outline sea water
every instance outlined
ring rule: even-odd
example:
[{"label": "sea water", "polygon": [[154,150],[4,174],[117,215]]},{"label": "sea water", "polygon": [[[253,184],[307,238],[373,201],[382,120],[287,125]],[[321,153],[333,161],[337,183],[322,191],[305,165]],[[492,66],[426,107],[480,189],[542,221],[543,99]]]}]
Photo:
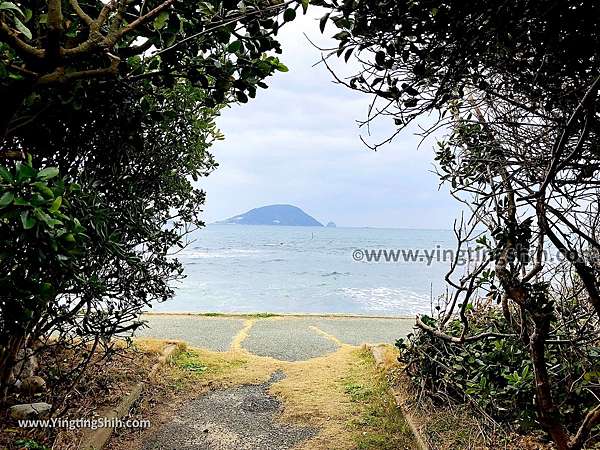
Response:
[{"label": "sea water", "polygon": [[[438,296],[445,291],[444,277],[451,261],[439,257],[441,251],[455,248],[454,234],[446,230],[300,227],[232,225],[210,225],[191,234],[189,245],[175,256],[184,264],[187,277],[174,285],[176,293],[173,299],[154,306],[153,311],[244,313],[343,313],[388,316],[411,316],[418,313],[429,313]],[[368,261],[363,253],[377,250],[400,251],[398,261],[387,260],[382,256],[379,261]],[[437,258],[427,257],[437,251]]]}]

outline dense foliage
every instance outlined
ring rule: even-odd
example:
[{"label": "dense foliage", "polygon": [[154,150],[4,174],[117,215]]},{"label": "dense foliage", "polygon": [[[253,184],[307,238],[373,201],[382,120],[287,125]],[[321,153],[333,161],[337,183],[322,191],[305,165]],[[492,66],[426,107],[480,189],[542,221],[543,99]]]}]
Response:
[{"label": "dense foliage", "polygon": [[[47,168],[37,172],[29,161],[17,163],[12,171],[0,166],[0,183],[3,194],[0,198],[0,230],[2,236],[12,236],[14,239],[3,239],[0,245],[0,290],[3,294],[0,300],[3,313],[0,317],[2,328],[8,330],[10,337],[22,336],[25,326],[23,316],[34,322],[47,307],[48,301],[56,295],[56,287],[75,277],[78,269],[77,259],[82,255],[87,241],[83,226],[75,216],[76,208],[70,201],[74,193],[80,190],[79,186],[58,178],[58,168]],[[9,299],[5,295],[8,291],[14,293],[14,297]]]},{"label": "dense foliage", "polygon": [[31,94],[46,87],[52,88],[67,83],[78,87],[84,80],[119,77],[128,80],[144,79],[158,86],[169,87],[177,80],[184,78],[207,89],[214,104],[221,103],[229,93],[235,92],[241,102],[254,95],[258,84],[275,67],[282,67],[277,59],[264,53],[280,48],[273,36],[281,24],[294,18],[295,10],[290,8],[280,20],[277,15],[288,5],[259,0],[231,1],[117,0],[106,2],[98,0],[79,4],[78,0],[18,0],[0,5],[0,94],[4,100],[0,115],[0,137],[31,118],[30,114],[19,113],[19,109]]},{"label": "dense foliage", "polygon": [[[0,6],[0,96],[4,99],[0,115],[0,150],[2,173],[8,179],[1,186],[0,196],[6,215],[1,217],[2,234],[0,312],[0,386],[5,396],[19,361],[30,356],[23,348],[39,347],[40,341],[92,350],[112,350],[114,337],[128,335],[140,325],[139,314],[153,302],[167,300],[172,294],[171,282],[182,276],[182,266],[172,255],[172,250],[185,245],[185,234],[199,225],[204,194],[192,182],[210,173],[217,164],[207,150],[215,139],[222,139],[213,121],[221,108],[233,102],[246,103],[270,75],[287,69],[273,54],[281,51],[275,36],[280,25],[294,19],[298,7],[306,8],[308,2],[272,3],[261,1],[96,1],[79,4],[76,0],[23,1],[3,2]],[[63,184],[35,178],[49,173]],[[9,176],[24,185],[12,186]]]},{"label": "dense foliage", "polygon": [[369,70],[362,71],[345,82],[350,88],[379,96],[381,108],[373,108],[371,113],[388,115],[402,127],[429,110],[445,110],[451,100],[462,106],[471,94],[478,102],[481,96],[521,107],[526,106],[534,115],[556,122],[576,108],[591,84],[598,77],[598,51],[600,40],[596,19],[600,13],[600,4],[583,0],[568,3],[551,0],[522,0],[497,4],[487,1],[475,3],[433,0],[411,1],[388,1],[347,0],[341,3],[325,1],[312,2],[322,4],[330,10],[321,21],[322,30],[330,23],[340,31],[334,36],[339,42],[337,54],[346,58],[355,53]]},{"label": "dense foliage", "polygon": [[[510,423],[518,432],[531,432],[538,428],[535,404],[530,400],[535,396],[534,381],[534,371],[527,347],[518,336],[511,336],[512,329],[499,308],[488,304],[469,310],[468,315],[473,333],[495,332],[506,336],[463,343],[441,341],[429,333],[418,331],[395,343],[401,353],[400,360],[406,364],[406,369],[415,385],[430,393],[430,397],[440,404],[468,402],[501,423]],[[568,427],[574,432],[573,425],[581,422],[585,411],[597,402],[593,394],[600,382],[600,348],[597,344],[585,342],[573,347],[564,335],[552,336],[552,342],[548,347],[549,376],[556,392],[556,401]],[[459,337],[462,330],[461,320],[451,320],[446,330],[451,336]],[[439,320],[423,315],[422,320],[429,326],[436,327]],[[561,317],[571,317],[574,311],[561,311]],[[593,330],[584,330],[590,334]]]},{"label": "dense foliage", "polygon": [[[200,213],[205,194],[192,186],[191,179],[207,175],[216,165],[207,150],[213,140],[221,137],[214,123],[215,109],[203,107],[204,92],[199,89],[181,85],[169,90],[161,90],[150,97],[140,88],[88,88],[85,101],[80,109],[69,114],[71,104],[59,105],[39,119],[46,127],[23,127],[17,139],[35,154],[34,165],[48,167],[39,173],[61,174],[68,186],[66,195],[62,183],[55,188],[16,174],[13,178],[20,183],[29,182],[36,188],[4,185],[3,209],[15,219],[3,221],[3,251],[0,260],[3,275],[2,304],[2,343],[11,349],[10,339],[19,338],[22,345],[53,334],[63,345],[111,346],[110,339],[136,329],[140,310],[156,301],[164,301],[173,294],[169,282],[183,275],[180,263],[168,255],[191,227],[201,226]],[[54,207],[59,212],[66,207],[77,229],[63,228],[64,217],[51,215]],[[31,166],[16,162],[16,170],[36,172]],[[23,189],[31,191],[30,198],[22,198]],[[74,247],[65,250],[54,241]],[[61,134],[44,132],[58,129],[64,130]],[[9,168],[2,172],[10,175]]]},{"label": "dense foliage", "polygon": [[[519,0],[515,2],[389,1],[348,0],[341,3],[326,0],[317,2],[329,9],[321,22],[323,30],[331,23],[337,28],[338,56],[357,59],[361,68],[355,76],[337,80],[348,87],[374,96],[366,123],[381,117],[391,117],[400,131],[419,117],[438,118],[425,133],[446,132],[435,150],[439,178],[471,215],[456,223],[457,253],[477,244],[486,250],[485,256],[469,263],[467,273],[458,273],[458,261],[454,261],[446,278],[449,288],[439,319],[418,318],[417,325],[436,345],[473,346],[475,342],[510,336],[519,339],[529,358],[533,378],[527,380],[532,398],[521,406],[536,404],[536,420],[550,435],[559,449],[581,449],[600,424],[600,407],[597,400],[578,416],[562,408],[568,386],[554,382],[553,337],[563,335],[572,354],[581,345],[597,346],[600,314],[600,267],[595,256],[600,249],[599,135],[600,37],[597,20],[600,5],[586,1]],[[468,309],[481,305],[476,299],[484,296],[498,303],[508,330],[502,335],[474,323]],[[565,305],[573,302],[573,314],[568,320],[560,320]],[[586,360],[581,367],[592,367],[595,353],[579,355]],[[548,256],[555,248],[565,257],[559,263]],[[522,363],[514,359],[511,372],[523,373]],[[597,384],[588,387],[599,398]],[[569,364],[559,370],[572,370]]]}]

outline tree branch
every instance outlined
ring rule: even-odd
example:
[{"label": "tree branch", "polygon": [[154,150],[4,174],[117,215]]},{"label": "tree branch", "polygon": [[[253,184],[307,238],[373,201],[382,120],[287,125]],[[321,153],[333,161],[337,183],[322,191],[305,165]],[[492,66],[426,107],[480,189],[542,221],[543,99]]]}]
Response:
[{"label": "tree branch", "polygon": [[416,325],[422,330],[448,342],[459,344],[462,344],[488,338],[503,338],[516,337],[516,334],[511,334],[491,332],[486,332],[475,335],[458,337],[452,336],[432,327],[425,324],[422,320],[420,316],[417,316],[416,321]]},{"label": "tree branch", "polygon": [[83,79],[101,77],[107,77],[116,75],[118,71],[118,66],[121,62],[120,58],[112,57],[111,63],[108,67],[67,73],[64,67],[60,67],[52,73],[43,76],[39,78],[37,83],[40,85],[46,85],[54,83],[63,83],[79,79]]},{"label": "tree branch", "polygon": [[18,37],[18,33],[14,31],[4,23],[5,22],[0,21],[0,36],[9,42],[12,46],[21,56],[26,57],[33,57],[37,59],[42,59],[44,56],[44,51],[28,44],[22,40]]},{"label": "tree branch", "polygon": [[111,34],[107,37],[107,41],[113,44],[119,39],[128,33],[142,25],[156,16],[161,12],[167,8],[177,0],[167,0],[146,14],[138,18],[125,27],[122,28]]},{"label": "tree branch", "polygon": [[70,0],[70,4],[71,6],[75,12],[88,27],[91,27],[94,22],[94,20],[87,14],[86,14],[80,6],[78,2],[78,0]]},{"label": "tree branch", "polygon": [[596,424],[600,423],[600,404],[592,410],[588,412],[584,420],[576,434],[572,440],[570,445],[570,449],[574,450],[578,450],[584,447],[585,442],[588,438],[591,431]]}]

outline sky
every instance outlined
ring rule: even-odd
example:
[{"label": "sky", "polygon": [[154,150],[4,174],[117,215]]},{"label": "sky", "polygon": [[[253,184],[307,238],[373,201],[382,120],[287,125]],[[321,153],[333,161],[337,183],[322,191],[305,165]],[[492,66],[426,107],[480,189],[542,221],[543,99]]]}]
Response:
[{"label": "sky", "polygon": [[[321,36],[318,22],[319,8],[309,8],[309,13],[284,26],[278,35],[284,51],[280,58],[290,69],[287,73],[279,72],[267,80],[268,90],[259,89],[257,97],[245,105],[234,105],[223,112],[217,123],[226,139],[215,144],[211,150],[219,164],[219,168],[197,184],[208,193],[203,220],[209,223],[237,215],[254,208],[271,204],[291,204],[299,207],[323,223],[334,221],[338,226],[400,228],[450,229],[459,209],[457,203],[442,189],[433,170],[432,140],[419,146],[420,138],[414,135],[417,126],[407,129],[390,144],[376,152],[361,143],[360,136],[373,143],[395,131],[391,120],[379,121],[369,138],[367,130],[358,128],[357,120],[366,118],[370,98],[333,82],[333,78],[323,64],[314,65],[321,59],[321,52],[309,43],[304,33],[321,48],[331,47],[333,42],[328,37],[336,32],[329,26]],[[352,68],[333,57],[332,62],[336,72],[349,74]]]}]

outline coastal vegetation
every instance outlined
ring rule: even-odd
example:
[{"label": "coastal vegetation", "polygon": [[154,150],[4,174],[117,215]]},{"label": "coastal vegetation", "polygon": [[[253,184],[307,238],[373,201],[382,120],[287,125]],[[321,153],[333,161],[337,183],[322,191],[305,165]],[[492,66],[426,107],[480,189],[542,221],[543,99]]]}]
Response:
[{"label": "coastal vegetation", "polygon": [[0,6],[0,90],[2,101],[0,121],[0,236],[0,392],[3,403],[8,400],[14,381],[32,375],[14,370],[35,359],[35,352],[50,345],[90,350],[82,353],[81,365],[62,381],[74,384],[95,352],[113,353],[115,338],[126,337],[141,324],[138,317],[144,307],[172,296],[170,282],[182,276],[182,265],[168,255],[174,248],[184,246],[187,232],[203,224],[199,217],[205,194],[191,183],[211,172],[216,164],[208,150],[213,141],[223,138],[213,122],[223,106],[255,97],[257,89],[267,87],[263,80],[275,72],[288,70],[274,55],[281,50],[274,37],[280,25],[292,19],[301,4],[272,4],[262,1],[236,2],[102,1],[87,2],[51,0],[3,2]]},{"label": "coastal vegetation", "polygon": [[[328,8],[320,27],[335,26],[339,45],[329,56],[359,59],[361,69],[351,78],[335,77],[339,83],[373,97],[365,127],[380,118],[391,118],[398,130],[385,141],[368,144],[375,149],[390,142],[411,123],[425,116],[431,121],[423,134],[446,133],[437,143],[436,160],[439,178],[467,213],[454,224],[459,251],[472,244],[486,249],[485,257],[471,263],[463,274],[454,260],[446,277],[448,291],[430,315],[417,318],[418,332],[407,341],[398,343],[411,377],[425,395],[441,400],[473,403],[500,422],[525,431],[537,428],[544,430],[559,449],[579,449],[596,443],[600,423],[599,358],[600,282],[597,257],[600,247],[597,226],[600,215],[598,186],[600,117],[598,111],[600,84],[597,23],[598,5],[590,1],[562,2],[542,0],[503,3],[426,1],[410,2],[325,1],[313,2]],[[548,257],[554,249],[561,257]]]},{"label": "coastal vegetation", "polygon": [[[418,400],[434,408],[467,407],[508,432],[534,436],[560,450],[579,450],[600,443],[600,238],[599,234],[600,102],[600,4],[589,1],[516,0],[511,2],[312,0],[309,4],[324,8],[320,29],[333,34],[339,45],[322,58],[337,82],[372,99],[363,127],[390,118],[396,130],[387,140],[366,144],[375,150],[391,142],[410,125],[423,119],[424,137],[443,134],[434,151],[439,179],[466,212],[454,223],[458,255],[471,245],[485,250],[485,257],[464,266],[454,259],[446,277],[448,291],[435,302],[431,314],[417,317],[415,333],[397,343],[400,362]],[[173,0],[16,0],[0,2],[0,387],[0,404],[7,405],[43,397],[54,414],[76,407],[91,409],[109,406],[96,401],[116,384],[123,393],[131,381],[143,379],[158,356],[149,348],[133,354],[130,337],[142,324],[142,310],[173,295],[172,282],[184,276],[182,263],[171,257],[174,249],[186,247],[186,234],[200,226],[204,192],[193,183],[217,168],[209,147],[223,138],[215,122],[224,107],[252,100],[270,75],[288,70],[276,55],[282,51],[276,37],[279,28],[309,8],[308,0],[179,1]],[[246,353],[240,346],[252,324],[248,324],[225,353],[182,347],[161,373],[160,394],[261,383],[287,406],[281,420],[321,429],[306,448],[326,448],[333,439],[339,448],[410,448],[415,443],[389,392],[392,383],[363,350],[344,344],[333,354],[300,362],[285,362]],[[358,64],[358,73],[348,78],[338,76],[328,62],[335,56]],[[2,445],[42,449],[37,435]],[[293,219],[320,226],[314,219],[294,211]],[[279,369],[285,369],[286,379],[268,381]],[[270,314],[259,314],[249,320],[265,319]],[[46,443],[58,436],[42,436]]]}]

